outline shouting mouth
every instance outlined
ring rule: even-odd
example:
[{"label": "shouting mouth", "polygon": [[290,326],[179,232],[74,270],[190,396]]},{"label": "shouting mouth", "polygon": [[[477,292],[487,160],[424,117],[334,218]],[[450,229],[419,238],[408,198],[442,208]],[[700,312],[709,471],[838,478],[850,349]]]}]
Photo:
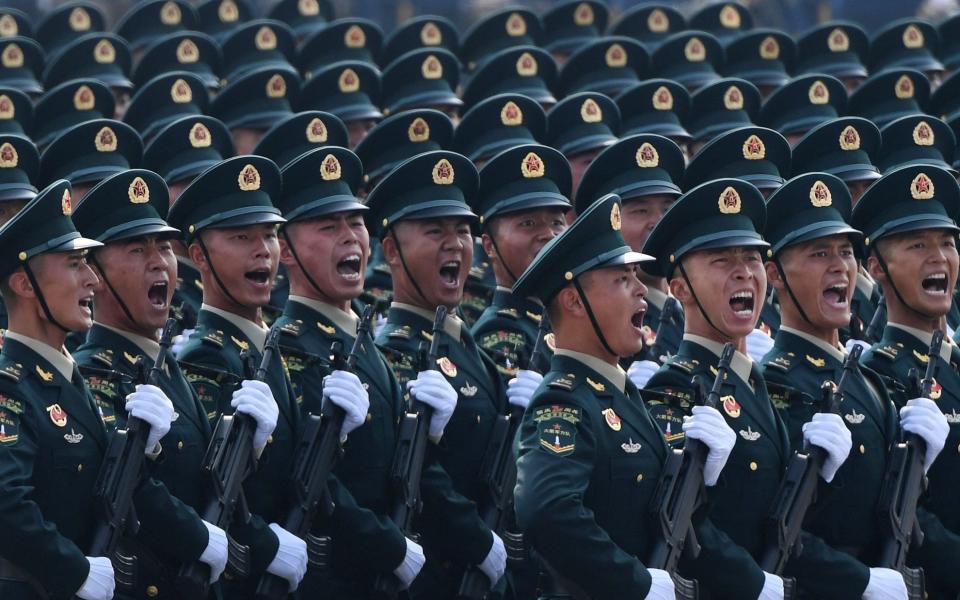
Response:
[{"label": "shouting mouth", "polygon": [[360,280],[361,275],[360,271],[361,263],[361,258],[359,254],[350,254],[337,263],[336,268],[338,274],[345,279],[352,282]]},{"label": "shouting mouth", "polygon": [[943,272],[939,272],[928,276],[923,279],[921,284],[925,292],[932,295],[947,295],[948,285],[947,273]]},{"label": "shouting mouth", "polygon": [[165,309],[167,306],[167,301],[168,283],[160,281],[152,284],[148,290],[147,294],[149,302],[154,308],[161,309]]},{"label": "shouting mouth", "polygon": [[752,291],[737,291],[730,297],[729,304],[735,315],[742,318],[747,318],[753,316],[754,304],[754,295]]},{"label": "shouting mouth", "polygon": [[453,288],[458,287],[460,280],[460,275],[461,263],[458,261],[446,261],[440,268],[439,273],[441,281],[445,286]]},{"label": "shouting mouth", "polygon": [[839,308],[846,307],[848,303],[848,285],[844,284],[833,284],[835,285],[828,286],[822,293],[824,300],[828,306],[836,307]]}]

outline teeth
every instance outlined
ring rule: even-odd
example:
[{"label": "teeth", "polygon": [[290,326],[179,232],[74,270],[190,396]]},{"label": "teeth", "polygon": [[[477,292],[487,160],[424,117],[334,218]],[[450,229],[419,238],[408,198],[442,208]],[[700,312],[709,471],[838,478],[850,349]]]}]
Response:
[{"label": "teeth", "polygon": [[450,267],[459,268],[459,262],[455,261],[448,261],[443,264],[442,267],[447,268],[445,267]]},{"label": "teeth", "polygon": [[342,262],[355,262],[359,263],[360,261],[360,256],[358,255],[349,255],[342,260]]},{"label": "teeth", "polygon": [[732,299],[753,299],[753,293],[749,291],[742,291],[740,292],[736,292],[732,297]]},{"label": "teeth", "polygon": [[947,277],[945,273],[937,273],[932,275],[931,275],[927,278],[932,279],[944,279],[944,281]]}]

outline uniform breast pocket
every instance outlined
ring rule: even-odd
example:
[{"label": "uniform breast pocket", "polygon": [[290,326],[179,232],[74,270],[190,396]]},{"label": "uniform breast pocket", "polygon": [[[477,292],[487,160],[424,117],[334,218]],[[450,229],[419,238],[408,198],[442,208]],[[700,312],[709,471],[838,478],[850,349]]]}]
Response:
[{"label": "uniform breast pocket", "polygon": [[739,512],[748,513],[753,510],[766,511],[778,488],[782,471],[779,455],[770,445],[757,442],[739,443],[730,457],[721,475],[722,496],[730,502],[727,506],[737,506]]},{"label": "uniform breast pocket", "polygon": [[615,529],[624,528],[627,539],[636,537],[641,526],[648,517],[651,499],[656,489],[661,468],[660,462],[654,453],[641,451],[638,455],[616,456],[608,458],[609,480],[607,496],[605,504],[608,508],[603,516],[603,520],[608,522],[610,527]]}]

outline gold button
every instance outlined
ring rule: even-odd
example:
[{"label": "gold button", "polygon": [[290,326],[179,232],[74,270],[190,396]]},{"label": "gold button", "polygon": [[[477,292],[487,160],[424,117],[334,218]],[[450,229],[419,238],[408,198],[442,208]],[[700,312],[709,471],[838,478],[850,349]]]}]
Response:
[{"label": "gold button", "polygon": [[272,444],[274,440],[272,435],[269,435],[267,441],[268,444]]},{"label": "gold button", "polygon": [[645,476],[641,473],[639,473],[636,477],[637,484],[643,481],[644,477]]},{"label": "gold button", "polygon": [[859,445],[859,450],[861,454],[865,454],[865,446],[862,444]]},{"label": "gold button", "polygon": [[481,420],[481,418],[479,414],[476,415],[476,420],[477,424],[480,424]]},{"label": "gold button", "polygon": [[758,469],[758,465],[755,461],[751,461],[749,464],[749,467],[751,471],[755,471]]},{"label": "gold button", "polygon": [[373,417],[372,413],[367,413],[366,418],[366,422],[368,423],[372,421]]},{"label": "gold button", "polygon": [[179,450],[182,450],[184,446],[184,444],[182,440],[178,442],[177,446]]},{"label": "gold button", "polygon": [[82,472],[83,466],[83,465],[81,462],[79,465],[78,463],[77,470],[78,472]]},{"label": "gold button", "polygon": [[157,587],[153,585],[151,585],[146,588],[146,592],[147,596],[153,598],[153,597],[157,597],[159,595],[159,591]]}]

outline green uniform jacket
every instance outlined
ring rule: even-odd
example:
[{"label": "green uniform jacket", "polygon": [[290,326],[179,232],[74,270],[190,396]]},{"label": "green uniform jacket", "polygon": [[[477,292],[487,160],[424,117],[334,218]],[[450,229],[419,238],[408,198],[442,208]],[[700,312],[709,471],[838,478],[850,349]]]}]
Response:
[{"label": "green uniform jacket", "polygon": [[[929,597],[951,597],[960,592],[960,508],[956,494],[956,481],[960,473],[960,377],[957,370],[960,366],[960,351],[953,345],[949,363],[937,356],[938,367],[936,379],[940,386],[940,397],[935,400],[950,424],[950,431],[944,448],[928,471],[929,487],[922,509],[918,511],[918,519],[925,536],[923,544],[911,552],[910,561],[924,568]],[[898,407],[914,396],[908,391],[909,371],[916,368],[922,378],[926,369],[928,344],[902,329],[888,325],[884,331],[882,339],[863,355],[862,362],[885,378],[891,396]]]},{"label": "green uniform jacket", "polygon": [[[150,475],[191,508],[168,516],[177,520],[158,530],[144,530],[153,523],[142,518],[140,537],[148,543],[137,545],[138,569],[137,598],[173,598],[172,577],[181,564],[195,562],[206,547],[208,535],[195,511],[201,510],[205,483],[200,467],[211,433],[206,416],[192,389],[171,355],[167,362],[169,374],[162,377],[159,386],[173,403],[175,412],[170,431],[162,440],[163,459],[150,464]],[[152,368],[154,361],[131,340],[96,323],[88,333],[86,342],[74,355],[94,399],[108,424],[123,428],[127,415],[124,406],[126,396],[134,391],[138,378],[137,361],[143,359],[145,369]],[[178,540],[176,555],[162,555],[151,551],[148,541],[155,539],[173,538]],[[156,594],[147,596],[148,587]]]},{"label": "green uniform jacket", "polygon": [[[803,553],[788,563],[787,573],[796,578],[801,588],[812,597],[836,600],[861,597],[869,579],[869,567],[875,565],[880,539],[876,516],[887,463],[889,448],[896,439],[898,428],[896,411],[879,377],[864,367],[855,372],[845,382],[840,412],[852,436],[852,451],[829,485],[821,479],[816,501],[808,510],[804,524]],[[774,349],[763,358],[764,372],[771,398],[788,427],[792,449],[803,450],[802,426],[821,410],[821,387],[825,381],[839,382],[842,372],[842,360],[808,340],[781,328],[776,336]]]},{"label": "green uniform jacket", "polygon": [[[355,372],[368,391],[370,406],[366,424],[352,432],[334,471],[335,478],[330,487],[337,486],[334,513],[328,517],[322,514],[315,520],[314,533],[332,537],[332,573],[329,581],[310,570],[300,589],[304,598],[323,591],[330,598],[358,598],[365,595],[376,574],[390,574],[404,559],[406,548],[404,535],[387,516],[391,508],[390,472],[397,436],[397,428],[402,409],[402,394],[394,375],[371,339],[362,345]],[[291,299],[276,324],[281,329],[281,350],[289,369],[293,391],[304,413],[320,414],[322,402],[322,380],[332,369],[329,358],[332,344],[339,340],[345,353],[350,352],[356,337],[355,331],[346,331],[320,312]]]},{"label": "green uniform jacket", "polygon": [[[718,409],[738,436],[735,446],[716,485],[709,489],[710,504],[709,517],[696,531],[703,550],[694,561],[682,561],[681,568],[686,577],[697,579],[710,598],[757,598],[766,580],[757,562],[765,546],[765,519],[778,489],[790,452],[786,429],[772,406],[758,365],[752,364],[746,381],[732,372],[720,390],[724,401]],[[688,404],[692,397],[691,378],[695,375],[703,376],[709,389],[715,377],[714,371],[720,357],[706,347],[685,338],[674,356],[650,379],[646,389],[678,397]],[[651,413],[665,431],[668,423],[672,429],[671,443],[681,446],[683,438],[680,428],[683,420],[666,404],[651,405]],[[734,359],[745,361],[746,357],[738,353]]]},{"label": "green uniform jacket", "polygon": [[[480,518],[474,503],[480,500],[484,485],[479,476],[482,459],[489,445],[495,418],[506,411],[506,400],[503,386],[494,364],[478,349],[464,324],[460,340],[453,339],[445,332],[441,332],[439,369],[459,394],[457,406],[440,442],[432,448],[436,459],[450,479],[447,483],[425,479],[422,485],[423,509],[416,526],[422,535],[427,561],[424,571],[413,583],[413,595],[418,598],[449,598],[452,594],[449,588],[457,586],[465,566],[482,562],[492,546],[492,534]],[[402,386],[417,376],[417,351],[420,342],[430,340],[432,321],[420,315],[393,305],[389,310],[387,323],[377,337],[377,341]],[[470,511],[462,511],[464,497],[472,506]]]},{"label": "green uniform jacket", "polygon": [[[517,373],[521,351],[528,360],[536,343],[543,309],[542,305],[529,299],[518,297],[503,288],[497,288],[490,306],[485,309],[480,317],[471,328],[471,334],[481,349],[496,363],[496,367],[505,384]],[[552,333],[545,336],[545,343],[542,349],[546,363],[553,354],[553,337]]]},{"label": "green uniform jacket", "polygon": [[179,322],[179,330],[192,329],[196,326],[196,321],[201,305],[203,288],[200,273],[191,265],[178,258],[177,285],[171,305],[171,315]]},{"label": "green uniform jacket", "polygon": [[[252,517],[249,524],[242,524],[236,518],[228,531],[237,543],[250,546],[250,577],[247,587],[252,589],[275,556],[278,548],[277,536],[268,528],[268,523],[281,521],[287,503],[287,488],[299,424],[298,408],[290,390],[282,360],[278,354],[268,370],[267,382],[279,407],[278,423],[267,446],[260,457],[257,469],[244,483],[244,492]],[[178,356],[184,373],[196,392],[211,422],[217,421],[221,413],[233,414],[230,404],[232,393],[246,377],[245,368],[240,356],[242,350],[249,350],[255,366],[259,366],[262,354],[252,341],[235,325],[217,314],[201,309],[196,328]],[[244,592],[227,588],[226,598],[241,597]]]},{"label": "green uniform jacket", "polygon": [[548,372],[525,412],[519,435],[518,475],[515,497],[516,515],[528,543],[554,571],[594,600],[646,597],[652,580],[643,564],[660,532],[649,508],[669,448],[647,411],[637,390],[627,379],[625,392],[580,361],[570,356],[554,355]]}]

